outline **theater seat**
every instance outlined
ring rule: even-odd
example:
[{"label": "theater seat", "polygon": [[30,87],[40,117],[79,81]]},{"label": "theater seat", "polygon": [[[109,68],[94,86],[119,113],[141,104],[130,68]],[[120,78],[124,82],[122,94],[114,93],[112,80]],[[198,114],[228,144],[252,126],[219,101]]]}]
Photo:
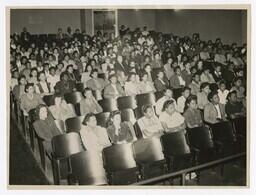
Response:
[{"label": "theater seat", "polygon": [[126,121],[130,122],[134,125],[136,121],[135,114],[134,116],[134,111],[131,109],[123,109],[125,110],[121,110],[121,121]]},{"label": "theater seat", "polygon": [[46,95],[48,96],[43,96],[43,100],[48,107],[51,106],[55,104],[54,101],[54,95]]},{"label": "theater seat", "polygon": [[80,113],[80,108],[79,103],[83,98],[83,96],[81,92],[77,91],[75,92],[64,94],[64,98],[67,103],[69,104],[73,104],[75,108],[76,113],[79,117]]},{"label": "theater seat", "polygon": [[66,127],[66,131],[69,132],[79,132],[82,126],[82,124],[84,120],[85,116],[77,116],[79,117],[75,117],[67,119],[66,119],[65,123]]},{"label": "theater seat", "polygon": [[97,121],[97,125],[98,125],[105,128],[107,127],[107,121],[109,117],[110,113],[111,112],[102,112],[104,113],[99,113],[95,115]]},{"label": "theater seat", "polygon": [[135,97],[133,96],[122,96],[124,97],[120,97],[117,99],[117,103],[119,110],[127,109],[131,108],[129,109],[135,109],[137,107],[137,103]]},{"label": "theater seat", "polygon": [[102,108],[104,113],[105,112],[111,112],[119,109],[117,107],[117,102],[116,100],[111,98],[106,98],[108,99],[103,99],[98,101],[99,104]]},{"label": "theater seat", "polygon": [[137,105],[140,109],[143,105],[149,104],[150,105],[155,105],[156,101],[155,94],[153,93],[143,93],[145,94],[140,94],[136,95]]}]

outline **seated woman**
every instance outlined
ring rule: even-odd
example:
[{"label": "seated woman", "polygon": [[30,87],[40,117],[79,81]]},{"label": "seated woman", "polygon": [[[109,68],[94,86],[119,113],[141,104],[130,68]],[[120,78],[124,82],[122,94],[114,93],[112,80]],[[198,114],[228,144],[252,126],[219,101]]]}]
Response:
[{"label": "seated woman", "polygon": [[119,111],[112,111],[110,115],[107,124],[107,132],[111,143],[116,144],[120,144],[127,143],[131,142],[136,139],[134,128],[131,122],[121,122],[121,112]]},{"label": "seated woman", "polygon": [[242,78],[240,77],[236,77],[233,82],[233,85],[231,89],[229,90],[232,91],[236,91],[237,93],[237,101],[241,102],[245,101],[245,89],[242,85]]},{"label": "seated woman", "polygon": [[81,77],[81,81],[84,85],[85,88],[86,86],[87,81],[91,79],[91,72],[93,69],[91,65],[89,64],[87,64],[85,68],[85,72],[83,72]]},{"label": "seated woman", "polygon": [[143,138],[146,138],[154,136],[161,136],[163,133],[163,127],[160,121],[154,113],[154,111],[152,107],[152,105],[145,105],[142,107],[142,111],[144,116],[142,117],[138,120],[138,124],[142,132]]},{"label": "seated woman", "polygon": [[134,73],[130,73],[128,77],[128,79],[125,83],[124,87],[126,95],[129,96],[134,96],[138,94],[140,94],[140,90],[139,83],[137,83],[136,78],[136,74]]},{"label": "seated woman", "polygon": [[205,105],[209,102],[208,99],[208,94],[209,94],[211,90],[210,91],[209,83],[205,82],[206,83],[202,83],[200,87],[200,91],[201,92],[197,93],[197,98],[199,110],[200,108],[201,110],[204,109]]},{"label": "seated woman", "polygon": [[145,64],[144,69],[144,70],[148,75],[148,81],[153,82],[152,75],[152,69],[150,64]]},{"label": "seated woman", "polygon": [[27,83],[25,87],[25,91],[26,93],[21,96],[21,109],[26,112],[25,113],[27,116],[28,114],[31,109],[35,109],[39,104],[44,104],[44,103],[40,95],[35,93],[34,86],[34,84],[32,83]]},{"label": "seated woman", "polygon": [[104,88],[105,87],[105,83],[103,79],[98,77],[98,71],[97,69],[93,69],[91,72],[91,76],[90,74],[91,79],[89,79],[86,83],[86,85],[87,87],[92,89],[92,90],[101,92]]},{"label": "seated woman", "polygon": [[197,106],[197,97],[194,95],[190,95],[186,100],[185,110],[183,115],[185,119],[186,126],[189,128],[193,128],[203,126],[203,122],[201,113]]},{"label": "seated woman", "polygon": [[160,115],[159,119],[163,126],[165,130],[165,132],[170,133],[174,132],[181,131],[185,130],[185,120],[183,116],[178,112],[177,112],[175,108],[174,101],[172,100],[168,100],[164,103],[163,107],[162,111],[163,111]]},{"label": "seated woman", "polygon": [[109,76],[110,83],[109,84],[105,86],[104,91],[104,98],[113,98],[115,99],[121,96],[125,96],[125,93],[123,89],[119,83],[117,81],[117,76],[114,74]]},{"label": "seated woman", "polygon": [[73,64],[69,65],[66,67],[66,71],[69,78],[69,80],[70,80],[74,82],[76,82],[77,78],[76,80],[76,75],[74,73],[73,65],[71,65]]},{"label": "seated woman", "polygon": [[237,101],[237,93],[236,91],[233,91],[229,92],[229,93],[227,97],[228,101],[226,105],[225,106],[225,110],[228,117],[229,118],[233,119],[237,117],[244,116],[245,116],[246,112],[245,108],[242,103]]},{"label": "seated woman", "polygon": [[164,104],[167,100],[171,100],[174,101],[175,108],[177,107],[176,102],[176,101],[173,97],[173,93],[172,89],[169,89],[169,88],[163,91],[164,96],[157,100],[155,107],[156,105],[156,113],[159,117],[162,112],[162,109]]},{"label": "seated woman", "polygon": [[13,91],[12,91],[15,98],[15,99],[19,101],[22,95],[25,94],[25,87],[27,83],[26,78],[24,75],[22,75],[18,78],[18,82],[19,84],[14,86]]},{"label": "seated woman", "polygon": [[81,115],[85,115],[89,113],[93,113],[95,114],[99,113],[103,111],[102,107],[100,106],[95,98],[92,93],[92,90],[89,88],[85,88],[83,92],[84,100],[83,98],[80,102],[80,111]]},{"label": "seated woman", "polygon": [[157,74],[157,77],[154,82],[155,87],[157,91],[162,91],[169,87],[168,80],[164,78],[164,72],[161,70],[159,70]]},{"label": "seated woman", "polygon": [[190,85],[192,79],[192,75],[190,69],[191,69],[191,65],[189,61],[185,61],[187,62],[184,62],[184,68],[181,73],[182,77],[185,82],[185,86],[189,86],[189,83]]},{"label": "seated woman", "polygon": [[82,142],[85,147],[87,151],[95,151],[100,152],[106,147],[110,146],[111,144],[108,137],[107,131],[106,129],[99,126],[97,126],[97,121],[95,115],[92,113],[90,113],[85,116],[80,132]]},{"label": "seated woman", "polygon": [[139,86],[140,84],[140,93],[146,93],[155,92],[156,90],[153,83],[154,82],[148,81],[148,74],[145,72],[144,71],[141,75],[141,80]]},{"label": "seated woman", "polygon": [[185,104],[186,100],[190,95],[190,90],[191,92],[190,88],[186,87],[185,86],[182,90],[182,94],[177,100],[177,111],[180,111],[178,112],[183,113],[184,111]]},{"label": "seated woman", "polygon": [[52,152],[52,148],[51,141],[53,137],[59,135],[63,133],[57,128],[57,127],[52,117],[49,113],[47,107],[44,105],[40,104],[36,109],[36,113],[38,117],[38,121],[37,119],[33,124],[33,126],[37,134],[40,138],[44,140],[44,146],[46,151],[50,153]]},{"label": "seated woman", "polygon": [[197,73],[195,73],[192,77],[192,81],[189,86],[191,90],[191,94],[196,95],[200,92],[200,84],[201,86],[200,75]]},{"label": "seated woman", "polygon": [[220,122],[224,120],[226,120],[225,106],[223,104],[219,103],[219,97],[217,92],[215,91],[211,92],[210,92],[208,96],[209,103],[205,105],[204,110],[204,120],[207,122],[212,124]]},{"label": "seated woman", "polygon": [[30,77],[28,81],[29,83],[33,83],[35,86],[38,82],[38,78],[37,77],[38,73],[37,68],[32,68],[30,72]]},{"label": "seated woman", "polygon": [[59,120],[65,121],[66,119],[71,118],[76,116],[75,110],[71,107],[69,106],[68,105],[61,94],[55,94],[54,98],[53,96],[54,101],[54,105],[50,106],[49,109],[51,112],[54,118],[54,119]]},{"label": "seated woman", "polygon": [[209,68],[206,67],[206,69],[205,67],[200,77],[201,82],[207,82],[211,84],[211,83],[215,83],[215,81],[212,74],[210,72]]},{"label": "seated woman", "polygon": [[181,88],[185,86],[186,83],[185,82],[181,75],[181,68],[178,66],[174,68],[174,70],[175,74],[170,78],[170,86],[175,89],[177,88]]},{"label": "seated woman", "polygon": [[36,86],[36,93],[40,94],[42,96],[53,94],[51,92],[50,84],[46,81],[46,77],[44,72],[39,72],[38,75],[38,79],[39,81],[37,85]]}]

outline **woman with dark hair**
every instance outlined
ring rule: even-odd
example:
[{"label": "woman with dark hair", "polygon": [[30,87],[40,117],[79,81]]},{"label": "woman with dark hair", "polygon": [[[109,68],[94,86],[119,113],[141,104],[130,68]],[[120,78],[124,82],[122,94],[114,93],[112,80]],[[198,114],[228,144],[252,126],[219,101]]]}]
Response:
[{"label": "woman with dark hair", "polygon": [[60,120],[64,121],[69,118],[76,117],[75,110],[73,109],[69,106],[68,105],[61,94],[55,94],[55,96],[53,98],[54,101],[54,105],[50,106],[49,109],[51,112],[53,116],[56,120]]},{"label": "woman with dark hair", "polygon": [[119,111],[113,111],[112,113],[111,111],[107,124],[107,132],[111,143],[116,144],[128,143],[134,141],[135,139],[135,133],[134,128],[131,122],[126,122],[128,121],[122,122],[121,121],[121,112]]},{"label": "woman with dark hair", "polygon": [[200,86],[201,84],[200,77],[199,73],[195,73],[192,77],[192,81],[189,85],[189,86],[191,90],[191,94],[196,95],[200,92]]},{"label": "woman with dark hair", "polygon": [[38,118],[33,124],[33,126],[37,134],[40,138],[44,140],[44,145],[45,149],[47,152],[51,152],[52,150],[51,141],[53,137],[59,135],[63,133],[57,127],[52,116],[50,115],[48,110],[46,106],[41,104],[37,106],[36,110],[36,114]]},{"label": "woman with dark hair", "polygon": [[168,85],[168,81],[169,80],[165,79],[164,75],[165,76],[163,71],[161,70],[159,70],[157,74],[157,79],[155,79],[154,84],[157,91],[162,91],[166,89],[167,87],[168,89],[169,83]]},{"label": "woman with dark hair", "polygon": [[130,73],[128,77],[128,79],[125,83],[125,87],[124,85],[125,92],[127,96],[134,96],[140,93],[140,87],[136,80],[136,73]]},{"label": "woman with dark hair", "polygon": [[163,111],[160,115],[159,119],[161,122],[166,132],[172,132],[181,131],[185,130],[185,120],[183,116],[177,111],[176,111],[175,107],[174,102],[173,100],[168,100],[164,103],[163,107],[162,111]]},{"label": "woman with dark hair", "polygon": [[156,90],[153,83],[154,82],[148,81],[148,74],[146,72],[142,72],[141,75],[140,80],[141,80],[139,84],[140,89],[140,93],[146,93],[155,92]]},{"label": "woman with dark hair", "polygon": [[185,107],[183,117],[184,115],[186,125],[188,128],[192,128],[196,127],[203,126],[203,122],[202,118],[201,113],[197,106],[197,97],[194,95],[190,95],[186,100]]},{"label": "woman with dark hair", "polygon": [[25,87],[25,91],[26,93],[21,96],[21,109],[27,113],[29,113],[30,110],[35,108],[40,104],[44,104],[44,103],[40,95],[35,93],[34,86],[34,84],[32,83],[27,83]]},{"label": "woman with dark hair", "polygon": [[175,89],[177,88],[181,88],[185,86],[186,83],[185,82],[183,78],[182,77],[181,72],[181,68],[178,66],[174,68],[174,70],[175,74],[170,78],[170,86]]},{"label": "woman with dark hair", "polygon": [[89,88],[90,88],[95,91],[96,91],[101,95],[103,88],[104,90],[105,84],[105,83],[103,79],[98,77],[98,70],[96,69],[94,69],[92,70],[90,75],[91,79],[90,79],[86,82],[86,86]]},{"label": "woman with dark hair", "polygon": [[99,113],[103,111],[102,107],[99,105],[97,101],[94,97],[92,93],[92,90],[89,88],[85,88],[83,92],[84,100],[83,98],[80,102],[80,111],[81,115],[85,115],[89,113],[93,113],[95,114]]},{"label": "woman with dark hair", "polygon": [[28,81],[28,83],[33,83],[35,85],[39,84],[38,83],[38,76],[37,78],[38,73],[37,68],[32,68],[30,72],[30,77]]},{"label": "woman with dark hair", "polygon": [[12,90],[14,96],[16,100],[20,100],[21,97],[24,93],[25,95],[25,87],[27,83],[26,78],[24,75],[22,75],[18,78],[18,82],[19,84],[15,86],[14,85],[13,92]]},{"label": "woman with dark hair", "polygon": [[44,72],[39,72],[38,75],[38,81],[39,81],[37,85],[36,86],[36,92],[42,96],[48,95],[51,94],[51,90],[50,85],[46,80],[46,76]]},{"label": "woman with dark hair", "polygon": [[74,91],[76,91],[75,84],[73,81],[70,81],[66,72],[62,72],[60,76],[60,81],[56,83],[55,88],[54,86],[55,92],[56,93],[61,93],[59,94],[63,95],[67,93],[70,93]]},{"label": "woman with dark hair", "polygon": [[85,68],[85,72],[83,72],[81,77],[81,81],[84,85],[85,88],[86,86],[87,81],[91,79],[91,73],[93,69],[93,67],[89,64],[87,64]]},{"label": "woman with dark hair", "polygon": [[245,101],[245,88],[241,85],[243,84],[242,82],[242,78],[240,77],[236,77],[233,82],[233,85],[231,89],[229,90],[232,91],[236,91],[237,93],[237,100],[238,102],[242,102]]},{"label": "woman with dark hair", "polygon": [[221,121],[226,120],[226,116],[225,107],[223,104],[219,103],[220,99],[219,100],[218,92],[217,91],[213,91],[208,94],[208,97],[209,103],[205,105],[204,110],[204,120],[207,122],[212,124],[217,123]]},{"label": "woman with dark hair", "polygon": [[205,82],[206,83],[202,83],[200,87],[200,91],[201,92],[197,93],[197,97],[198,105],[199,109],[204,109],[204,106],[209,102],[207,97],[211,90],[210,91],[209,83]]},{"label": "woman with dark hair", "polygon": [[71,65],[73,64],[69,65],[66,67],[66,71],[69,79],[70,80],[74,82],[76,82],[76,80],[77,80],[75,75],[74,72],[73,65]]},{"label": "woman with dark hair", "polygon": [[143,105],[142,110],[142,112],[144,116],[142,117],[138,120],[138,124],[142,132],[143,138],[146,138],[154,136],[161,136],[163,133],[164,129],[160,121],[155,114],[153,109],[152,105]]}]

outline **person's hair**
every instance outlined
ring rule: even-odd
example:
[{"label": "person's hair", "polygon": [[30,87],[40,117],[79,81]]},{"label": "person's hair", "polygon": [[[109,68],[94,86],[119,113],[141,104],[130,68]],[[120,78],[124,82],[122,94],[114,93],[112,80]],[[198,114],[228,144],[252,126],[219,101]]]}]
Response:
[{"label": "person's hair", "polygon": [[66,74],[67,77],[67,73],[66,72],[62,72],[60,75],[60,79],[61,81]]},{"label": "person's hair", "polygon": [[95,117],[95,114],[93,113],[90,113],[86,114],[86,115],[83,121],[83,124],[86,125],[88,121],[89,121],[91,117]]},{"label": "person's hair", "polygon": [[22,78],[26,79],[25,75],[20,75],[18,79],[19,84],[21,80],[22,79],[24,79]]},{"label": "person's hair", "polygon": [[83,93],[82,93],[85,98],[87,97],[84,95],[87,91],[92,91],[92,89],[88,87],[86,87],[85,89],[84,87]]},{"label": "person's hair", "polygon": [[39,71],[37,76],[38,82],[40,77],[43,73],[45,76],[45,74],[42,70],[40,73]]},{"label": "person's hair", "polygon": [[187,87],[185,87],[182,89],[182,93],[183,93],[187,90],[191,91],[191,88]]},{"label": "person's hair", "polygon": [[34,87],[34,83],[28,83],[25,85],[25,89],[24,89],[26,93],[29,88],[30,87]]},{"label": "person's hair", "polygon": [[229,100],[230,99],[232,94],[237,94],[237,91],[233,90],[229,92],[227,96],[227,100]]},{"label": "person's hair", "polygon": [[196,76],[198,75],[200,78],[200,75],[197,71],[196,73],[192,75],[192,80],[195,79]]},{"label": "person's hair", "polygon": [[233,87],[237,81],[240,80],[241,80],[242,83],[242,78],[240,77],[235,77],[233,81]]},{"label": "person's hair", "polygon": [[220,86],[220,85],[225,84],[226,86],[226,81],[225,80],[221,80],[220,82],[219,80],[219,88]]},{"label": "person's hair", "polygon": [[47,66],[49,66],[49,64],[48,63],[44,63],[43,66],[43,68]]},{"label": "person's hair", "polygon": [[88,63],[85,68],[86,73],[87,71],[87,69],[89,66],[93,69],[92,65],[89,63]]},{"label": "person's hair", "polygon": [[174,103],[174,101],[172,100],[168,100],[164,102],[162,110],[164,112],[169,106],[170,105]]},{"label": "person's hair", "polygon": [[140,74],[140,79],[142,82],[142,78],[146,75],[148,76],[147,72],[143,70]]},{"label": "person's hair", "polygon": [[35,117],[38,119],[40,119],[40,112],[41,108],[45,107],[47,111],[47,116],[49,113],[46,105],[42,104],[40,104],[36,107],[35,112]]},{"label": "person's hair", "polygon": [[201,91],[206,87],[211,85],[207,82],[203,82],[200,86],[200,89]]},{"label": "person's hair", "polygon": [[216,91],[211,91],[208,95],[207,97],[210,102],[211,102],[214,95],[218,95],[218,92]]},{"label": "person's hair", "polygon": [[174,69],[175,74],[177,70],[182,68],[178,67],[180,66],[176,66]]},{"label": "person's hair", "polygon": [[92,77],[92,76],[96,71],[98,74],[98,70],[97,69],[93,69],[90,74],[90,77]]},{"label": "person's hair", "polygon": [[112,74],[110,76],[109,74],[109,79],[110,81],[113,77],[117,77],[116,74]]},{"label": "person's hair", "polygon": [[191,95],[186,99],[185,103],[184,112],[188,109],[190,103],[194,100],[197,102],[197,96],[193,95]]},{"label": "person's hair", "polygon": [[49,71],[53,70],[57,70],[56,69],[55,67],[51,67],[50,66]]},{"label": "person's hair", "polygon": [[55,93],[52,98],[52,101],[55,105],[55,99],[57,98],[61,98],[63,101],[64,97],[61,93]]},{"label": "person's hair", "polygon": [[112,124],[113,126],[113,119],[115,116],[116,115],[121,115],[121,112],[118,110],[114,111],[112,111],[109,116],[107,122],[107,127],[111,126]]},{"label": "person's hair", "polygon": [[67,71],[71,66],[73,69],[73,65],[71,64],[67,66],[66,69]]},{"label": "person's hair", "polygon": [[128,76],[128,79],[127,79],[129,82],[132,76],[136,76],[136,73],[132,72],[130,72]]},{"label": "person's hair", "polygon": [[35,71],[38,73],[37,68],[31,68],[29,76],[32,77],[32,72]]},{"label": "person's hair", "polygon": [[164,74],[164,71],[161,69],[157,71],[157,78],[161,72]]},{"label": "person's hair", "polygon": [[167,91],[168,90],[169,90],[173,92],[173,89],[172,88],[168,88],[168,87],[164,89],[163,88],[162,92],[164,95]]},{"label": "person's hair", "polygon": [[152,110],[152,105],[150,104],[145,104],[147,105],[143,105],[141,109],[142,113],[145,114],[150,107]]}]

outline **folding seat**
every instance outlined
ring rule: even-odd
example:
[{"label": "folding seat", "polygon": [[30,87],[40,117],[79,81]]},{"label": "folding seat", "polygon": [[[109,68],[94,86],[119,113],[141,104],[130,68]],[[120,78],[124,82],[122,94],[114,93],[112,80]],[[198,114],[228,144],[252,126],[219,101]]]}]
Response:
[{"label": "folding seat", "polygon": [[46,95],[48,96],[43,96],[43,100],[48,107],[51,106],[55,104],[54,101],[54,95]]},{"label": "folding seat", "polygon": [[177,100],[182,94],[182,92],[183,88],[175,88],[177,89],[173,89],[173,97],[177,102]]},{"label": "folding seat", "polygon": [[59,130],[63,133],[67,132],[66,131],[66,129],[64,121],[60,120],[54,120],[55,123]]},{"label": "folding seat", "polygon": [[236,118],[232,120],[236,134],[240,136],[244,136],[242,137],[246,138],[246,131],[247,133],[246,128],[246,117],[240,117]]},{"label": "folding seat", "polygon": [[153,93],[146,93],[144,94],[140,94],[136,95],[137,104],[138,108],[140,108],[144,105],[148,104],[153,105],[155,105],[156,101],[155,94]]},{"label": "folding seat", "polygon": [[142,179],[146,179],[154,177],[159,176],[166,173],[167,172],[167,168],[166,161],[163,154],[162,149],[160,138],[156,137],[152,137],[152,138],[143,139],[137,140],[137,141],[133,143],[133,149],[136,163],[139,165],[142,178]]},{"label": "folding seat", "polygon": [[161,136],[161,140],[163,149],[163,152],[167,161],[167,163],[169,171],[177,171],[191,166],[194,165],[194,155],[191,151],[188,145],[184,131],[176,131],[178,132],[168,133]]},{"label": "folding seat", "polygon": [[74,105],[75,107],[76,113],[79,117],[80,113],[80,108],[79,103],[83,98],[82,93],[77,91],[78,92],[75,92],[64,94],[64,98],[66,102]]},{"label": "folding seat", "polygon": [[121,121],[128,121],[132,123],[134,125],[136,121],[135,114],[134,116],[134,112],[133,110],[128,108],[129,109],[125,109],[121,110]]},{"label": "folding seat", "polygon": [[106,98],[108,99],[103,99],[98,101],[98,102],[102,108],[103,110],[103,112],[111,112],[117,110],[118,110],[117,105],[117,101],[115,99],[111,98]]},{"label": "folding seat", "polygon": [[80,130],[82,126],[85,116],[80,116],[71,118],[65,120],[66,130],[68,132],[80,132]]},{"label": "folding seat", "polygon": [[101,154],[94,152],[87,151],[83,151],[83,152],[78,153],[71,156],[70,158],[72,173],[72,178],[77,181],[79,185],[106,185],[108,184],[104,167],[103,166],[103,162]]},{"label": "folding seat", "polygon": [[138,168],[134,159],[131,143],[127,143],[129,144],[123,144],[113,145],[103,149],[103,155],[104,167],[107,173],[108,180],[111,185],[126,185],[137,182],[139,178],[139,168]]},{"label": "folding seat", "polygon": [[117,103],[119,110],[128,109],[128,108],[133,109],[135,109],[137,107],[137,103],[135,97],[133,96],[122,96],[124,97],[120,97],[117,99]]},{"label": "folding seat", "polygon": [[71,132],[66,134],[58,135],[52,138],[52,147],[53,151],[52,156],[53,157],[52,161],[53,169],[54,183],[55,185],[59,185],[61,181],[62,178],[66,180],[71,172],[70,167],[69,157],[73,154],[79,153],[80,152],[84,150],[84,148],[82,144],[81,139],[79,134],[75,132]]},{"label": "folding seat", "polygon": [[189,129],[187,129],[187,135],[190,148],[193,148],[196,152],[197,150],[196,163],[199,164],[204,163],[215,159],[218,158],[218,149],[215,145],[212,139],[212,135],[210,129],[204,126],[200,126],[202,127],[197,127]]},{"label": "folding seat", "polygon": [[97,121],[97,125],[98,125],[105,128],[107,127],[107,123],[110,113],[111,112],[102,112],[104,113],[99,113],[95,115]]},{"label": "folding seat", "polygon": [[84,84],[82,83],[76,83],[76,87],[77,91],[82,93],[84,89]]},{"label": "folding seat", "polygon": [[211,124],[210,127],[212,131],[213,139],[213,141],[221,147],[221,152],[223,156],[225,156],[240,152],[242,151],[242,148],[240,143],[238,142],[236,137],[234,131],[233,127],[230,121],[222,121],[224,122],[214,123],[216,124]]}]

